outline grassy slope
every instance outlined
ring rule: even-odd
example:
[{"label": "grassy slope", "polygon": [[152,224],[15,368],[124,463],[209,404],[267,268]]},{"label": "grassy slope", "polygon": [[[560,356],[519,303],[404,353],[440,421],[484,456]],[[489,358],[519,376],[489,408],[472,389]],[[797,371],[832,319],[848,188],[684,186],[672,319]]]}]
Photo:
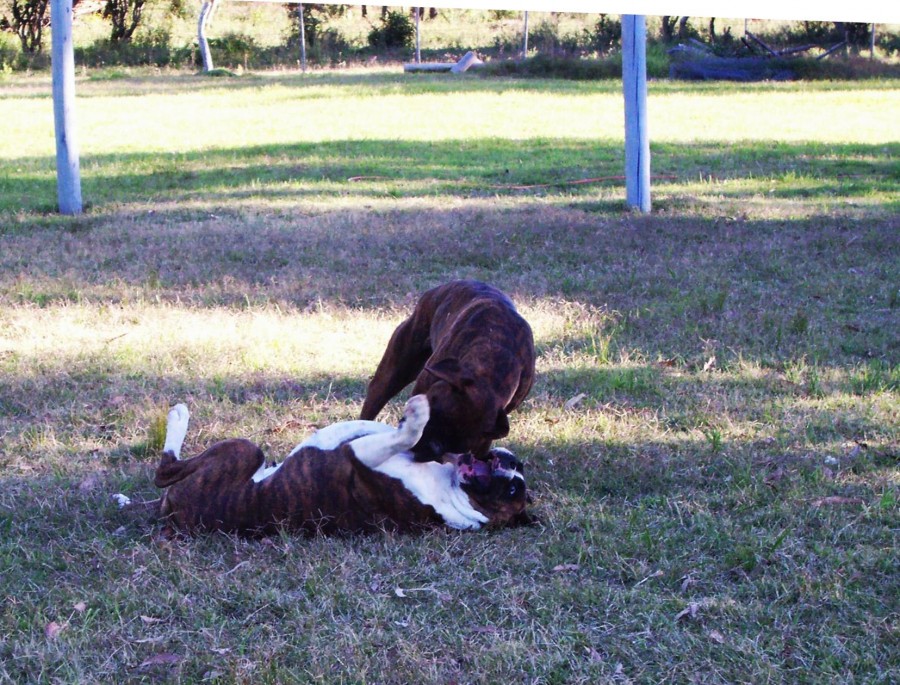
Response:
[{"label": "grassy slope", "polygon": [[[79,82],[79,125],[87,214],[75,220],[53,216],[52,133],[47,82],[30,77],[5,82],[0,115],[13,133],[0,146],[0,682],[176,681],[261,682],[765,682],[891,682],[897,680],[898,397],[900,386],[896,84],[721,87],[654,84],[651,99],[655,212],[647,218],[623,214],[621,181],[522,189],[518,186],[621,174],[621,108],[615,84],[492,82],[349,73],[202,81],[180,76]],[[457,275],[492,280],[512,294],[536,329],[540,378],[508,441],[528,461],[539,527],[485,534],[246,542],[220,537],[173,543],[157,542],[144,521],[117,513],[107,499],[116,490],[151,497],[160,419],[170,401],[187,400],[194,414],[189,451],[225,436],[250,435],[277,457],[318,425],[355,416],[383,344],[420,289]]]}]

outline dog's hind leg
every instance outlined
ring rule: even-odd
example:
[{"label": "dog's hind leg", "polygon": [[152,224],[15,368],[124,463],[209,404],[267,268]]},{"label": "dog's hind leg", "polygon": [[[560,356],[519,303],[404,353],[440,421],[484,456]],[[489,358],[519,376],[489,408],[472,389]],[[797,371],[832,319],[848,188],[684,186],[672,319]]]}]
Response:
[{"label": "dog's hind leg", "polygon": [[419,394],[409,399],[405,407],[403,417],[396,430],[376,433],[352,440],[349,444],[355,455],[362,463],[371,468],[376,468],[395,454],[409,450],[419,441],[430,414],[427,396]]},{"label": "dog's hind leg", "polygon": [[171,408],[167,417],[167,425],[166,436],[163,451],[164,454],[172,454],[176,460],[180,459],[181,450],[187,431],[190,415],[188,408],[183,403],[179,403]]}]

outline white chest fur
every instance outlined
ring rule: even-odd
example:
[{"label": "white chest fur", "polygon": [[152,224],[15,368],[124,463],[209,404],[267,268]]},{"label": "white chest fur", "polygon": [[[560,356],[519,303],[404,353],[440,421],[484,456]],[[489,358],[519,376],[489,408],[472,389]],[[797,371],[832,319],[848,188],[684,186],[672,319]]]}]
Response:
[{"label": "white chest fur", "polygon": [[401,481],[406,488],[422,503],[433,507],[449,527],[457,529],[477,529],[489,519],[471,506],[468,496],[460,487],[456,475],[456,468],[451,464],[440,464],[436,462],[416,462],[410,452],[401,452],[388,459],[374,470]]},{"label": "white chest fur", "polygon": [[[457,529],[477,529],[489,519],[472,507],[467,494],[460,487],[453,464],[440,464],[436,462],[417,463],[409,451],[399,451],[372,468],[380,473],[399,480],[419,501],[434,508],[448,526]],[[295,447],[285,460],[293,458],[303,447],[315,447],[327,450],[368,435],[389,434],[397,429],[379,422],[359,420],[343,422],[324,427]],[[273,475],[285,462],[267,468],[264,464],[253,477],[254,482],[259,482]]]}]

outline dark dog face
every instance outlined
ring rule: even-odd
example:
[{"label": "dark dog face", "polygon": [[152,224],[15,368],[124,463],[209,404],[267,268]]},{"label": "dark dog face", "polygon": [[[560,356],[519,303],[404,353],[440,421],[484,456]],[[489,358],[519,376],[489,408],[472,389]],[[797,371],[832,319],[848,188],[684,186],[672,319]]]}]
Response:
[{"label": "dark dog face", "polygon": [[496,527],[524,525],[533,521],[525,510],[528,499],[523,465],[512,452],[502,448],[493,448],[487,454],[487,460],[475,459],[470,453],[459,455],[457,468],[461,487],[469,496],[473,506],[489,518],[491,526]]},{"label": "dark dog face", "polygon": [[481,457],[492,441],[506,436],[509,432],[509,422],[504,409],[495,407],[493,394],[476,383],[474,374],[468,372],[454,359],[448,359],[426,367],[425,374],[432,383],[419,382],[415,392],[426,392],[429,401],[430,419],[419,442],[413,450],[420,457],[436,459],[446,452],[458,453],[471,452]]}]

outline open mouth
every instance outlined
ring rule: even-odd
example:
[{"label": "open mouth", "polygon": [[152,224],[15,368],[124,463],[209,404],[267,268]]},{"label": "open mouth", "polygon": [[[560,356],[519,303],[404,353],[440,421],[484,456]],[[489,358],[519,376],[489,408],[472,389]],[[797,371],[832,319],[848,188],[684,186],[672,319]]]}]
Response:
[{"label": "open mouth", "polygon": [[489,486],[493,475],[493,464],[479,459],[475,459],[471,453],[459,455],[457,467],[460,483],[465,484],[476,484],[483,487]]}]

